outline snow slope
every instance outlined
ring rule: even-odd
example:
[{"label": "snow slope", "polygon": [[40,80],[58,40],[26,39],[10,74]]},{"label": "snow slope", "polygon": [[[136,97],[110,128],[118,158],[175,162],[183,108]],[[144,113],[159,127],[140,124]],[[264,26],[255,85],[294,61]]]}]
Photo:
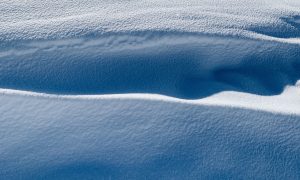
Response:
[{"label": "snow slope", "polygon": [[[300,145],[299,147],[300,133],[299,109],[298,114],[280,113],[232,107],[209,105],[206,101],[193,104],[170,99],[159,98],[134,98],[121,96],[95,97],[68,97],[25,94],[21,92],[10,93],[12,92],[1,92],[1,116],[1,132],[0,150],[1,158],[1,176],[10,179],[93,179],[97,178],[110,179],[196,179],[200,177],[204,179],[253,179],[257,178],[266,179],[299,179]],[[299,99],[295,103],[299,103]]]},{"label": "snow slope", "polygon": [[196,179],[296,179],[300,178],[300,1],[294,0],[193,0],[186,1],[172,0],[165,1],[149,0],[136,1],[57,0],[2,0],[0,4],[0,167],[0,177],[7,179]]}]

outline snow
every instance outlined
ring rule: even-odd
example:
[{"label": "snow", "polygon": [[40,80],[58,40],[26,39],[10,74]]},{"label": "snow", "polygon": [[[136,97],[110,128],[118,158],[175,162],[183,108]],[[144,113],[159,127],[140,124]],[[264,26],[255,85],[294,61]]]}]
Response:
[{"label": "snow", "polygon": [[7,41],[12,40],[45,39],[53,39],[70,38],[78,36],[92,36],[115,32],[156,31],[172,31],[197,32],[213,34],[243,34],[247,31],[254,32],[260,32],[268,34],[279,34],[284,35],[294,33],[299,34],[299,30],[294,28],[283,19],[299,14],[299,2],[295,0],[242,0],[238,1],[234,0],[223,0],[219,1],[203,0],[191,0],[183,2],[178,0],[158,1],[159,0],[125,1],[100,1],[96,0],[74,1],[75,0],[47,1],[29,0],[25,1],[15,0],[11,1],[5,0],[0,2],[0,10],[1,14],[0,25],[0,34],[1,40]]},{"label": "snow", "polygon": [[7,179],[192,179],[286,179],[300,179],[300,172],[300,30],[300,0],[191,0],[187,1],[171,0],[164,1],[152,0],[133,1],[73,0],[25,0],[2,0],[0,5],[0,177]]},{"label": "snow", "polygon": [[23,95],[20,91],[13,94],[1,93],[1,101],[6,103],[1,108],[1,129],[1,162],[1,176],[16,180],[19,176],[23,179],[63,179],[102,178],[123,179],[164,178],[187,179],[200,177],[207,178],[279,178],[297,179],[299,175],[298,170],[299,156],[300,124],[298,115],[272,113],[244,108],[224,107],[201,104],[180,103],[167,100],[136,98],[137,99],[114,97],[101,98],[55,97],[46,97],[42,95]]}]

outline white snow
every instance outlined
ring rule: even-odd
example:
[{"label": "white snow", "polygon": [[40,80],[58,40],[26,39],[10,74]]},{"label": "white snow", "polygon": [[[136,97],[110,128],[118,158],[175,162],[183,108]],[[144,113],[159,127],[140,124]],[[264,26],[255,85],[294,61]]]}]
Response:
[{"label": "white snow", "polygon": [[92,34],[101,34],[111,32],[153,31],[173,31],[196,32],[216,34],[245,34],[253,28],[261,27],[270,27],[271,29],[288,31],[295,29],[281,19],[299,14],[299,2],[295,0],[234,0],[220,0],[216,1],[206,0],[191,0],[183,2],[178,0],[160,1],[156,0],[130,1],[106,1],[92,0],[78,1],[70,0],[50,1],[29,0],[25,1],[17,0],[5,0],[0,2],[0,10],[1,14],[0,25],[0,37],[2,41],[17,40],[40,39],[59,39]]},{"label": "white snow", "polygon": [[1,0],[0,5],[0,177],[7,179],[146,179],[196,179],[200,177],[207,179],[300,179],[300,140],[300,1],[296,0],[161,0],[114,0],[110,1],[98,0]]}]

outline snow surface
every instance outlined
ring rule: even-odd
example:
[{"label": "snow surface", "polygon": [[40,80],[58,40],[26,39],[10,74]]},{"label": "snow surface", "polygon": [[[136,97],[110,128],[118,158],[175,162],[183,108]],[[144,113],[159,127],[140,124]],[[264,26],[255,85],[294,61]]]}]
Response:
[{"label": "snow surface", "polygon": [[1,0],[0,6],[0,179],[192,179],[300,179],[300,0],[191,0],[187,1],[171,0],[162,1],[154,0],[131,1],[75,0]]}]

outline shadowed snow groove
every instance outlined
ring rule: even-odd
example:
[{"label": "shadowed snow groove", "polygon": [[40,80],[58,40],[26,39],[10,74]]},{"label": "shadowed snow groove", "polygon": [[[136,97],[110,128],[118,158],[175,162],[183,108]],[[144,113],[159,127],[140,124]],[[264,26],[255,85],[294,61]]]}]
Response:
[{"label": "shadowed snow groove", "polygon": [[0,87],[58,94],[104,94],[127,93],[147,93],[162,94],[187,99],[202,98],[221,91],[230,90],[252,93],[262,95],[275,95],[281,93],[286,85],[294,85],[300,77],[300,49],[298,44],[292,44],[225,36],[211,36],[192,33],[160,32],[134,32],[130,33],[109,34],[105,36],[95,36],[78,39],[73,39],[46,41],[30,41],[18,43],[11,42],[0,53],[1,58],[0,73]]},{"label": "shadowed snow groove", "polygon": [[300,16],[294,16],[290,17],[283,17],[278,20],[283,22],[279,23],[276,23],[271,26],[269,25],[265,25],[260,26],[250,27],[249,30],[257,33],[262,34],[273,37],[282,38],[299,38],[300,36]]}]

